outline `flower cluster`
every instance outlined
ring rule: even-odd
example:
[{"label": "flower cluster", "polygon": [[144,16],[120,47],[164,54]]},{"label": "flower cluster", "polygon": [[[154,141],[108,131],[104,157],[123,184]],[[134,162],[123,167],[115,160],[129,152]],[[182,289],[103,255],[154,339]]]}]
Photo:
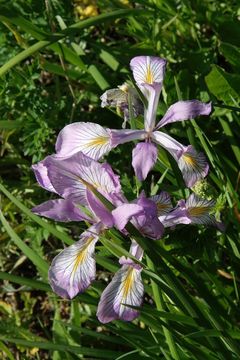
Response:
[{"label": "flower cluster", "polygon": [[[165,60],[157,57],[140,56],[133,58],[130,64],[135,81],[146,102],[143,106],[135,90],[125,85],[118,89],[109,90],[102,95],[102,106],[118,106],[123,113],[125,122],[131,117],[144,113],[144,130],[132,129],[112,130],[93,123],[75,123],[65,126],[58,136],[56,144],[56,154],[51,155],[33,166],[37,181],[43,188],[58,195],[58,199],[48,201],[34,208],[33,212],[42,216],[62,222],[75,221],[83,221],[90,226],[81,234],[78,241],[65,249],[53,259],[49,272],[49,280],[53,291],[63,298],[72,298],[87,289],[96,276],[96,265],[94,257],[95,245],[102,233],[115,226],[125,237],[131,237],[130,258],[120,257],[119,262],[121,267],[101,295],[97,313],[98,318],[103,324],[118,318],[129,322],[138,316],[138,311],[133,307],[138,307],[142,304],[144,291],[141,275],[143,251],[129,233],[127,224],[131,223],[142,235],[151,241],[160,239],[167,227],[173,228],[180,224],[195,224],[214,225],[221,229],[222,226],[211,213],[214,207],[214,201],[202,199],[192,193],[187,200],[182,199],[173,208],[169,194],[163,191],[159,194],[148,198],[143,191],[135,201],[129,202],[123,194],[119,179],[108,163],[97,162],[113,148],[128,141],[141,140],[133,150],[132,164],[139,181],[145,179],[157,160],[157,144],[165,148],[177,162],[187,186],[191,187],[207,175],[208,165],[204,155],[196,151],[191,145],[186,146],[159,130],[164,126],[171,123],[209,114],[211,110],[211,103],[206,104],[196,100],[177,102],[170,107],[160,121],[156,122],[157,107],[162,86],[166,64]],[[117,98],[120,91],[121,99]]]}]

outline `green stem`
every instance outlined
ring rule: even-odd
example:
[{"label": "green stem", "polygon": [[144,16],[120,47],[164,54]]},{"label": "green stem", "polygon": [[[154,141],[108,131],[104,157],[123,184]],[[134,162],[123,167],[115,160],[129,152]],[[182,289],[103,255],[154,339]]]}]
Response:
[{"label": "green stem", "polygon": [[[157,310],[161,311],[165,311],[165,306],[163,297],[161,292],[159,288],[156,283],[152,280],[151,279],[151,284],[155,302],[156,304]],[[163,330],[171,355],[173,359],[180,360],[174,340],[172,335],[170,331],[164,326],[163,325]],[[149,268],[150,269],[155,272],[155,268],[153,263],[149,257],[147,255],[146,260],[147,258],[147,264]],[[166,323],[167,326],[168,322],[166,319],[162,319],[162,321]]]}]

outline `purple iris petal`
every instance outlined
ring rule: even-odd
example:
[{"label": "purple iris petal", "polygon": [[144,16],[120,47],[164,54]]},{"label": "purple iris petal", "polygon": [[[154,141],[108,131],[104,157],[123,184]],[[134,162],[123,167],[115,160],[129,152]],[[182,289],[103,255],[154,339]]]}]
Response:
[{"label": "purple iris petal", "polygon": [[82,211],[73,204],[72,201],[63,199],[55,199],[57,200],[53,200],[47,201],[33,208],[32,211],[37,214],[54,220],[63,222],[76,221],[85,221],[92,222],[93,220]]},{"label": "purple iris petal", "polygon": [[135,140],[144,139],[145,137],[145,130],[135,130],[125,129],[123,130],[111,130],[110,133],[111,141],[111,145],[112,147],[116,147],[117,145],[125,143],[131,141]]},{"label": "purple iris petal", "polygon": [[192,119],[198,116],[203,115],[209,115],[211,111],[212,107],[211,108],[211,103],[204,103],[197,100],[189,100],[185,101],[179,101],[169,107],[167,111],[161,121],[157,124],[156,129],[160,128],[170,123],[186,120]]},{"label": "purple iris petal", "polygon": [[133,149],[132,158],[132,165],[135,171],[135,173],[139,180],[141,181],[145,180],[149,172],[157,161],[157,152],[158,154],[157,147],[152,143],[146,142],[142,142],[137,144],[135,148]]},{"label": "purple iris petal", "polygon": [[130,63],[130,66],[133,72],[133,76],[135,80],[138,85],[147,84],[162,84],[164,77],[166,65],[166,60],[158,57],[150,56],[137,56],[132,59]]},{"label": "purple iris petal", "polygon": [[46,159],[41,161],[36,164],[32,165],[32,168],[36,177],[37,181],[41,187],[47,190],[52,192],[56,192],[48,176],[47,168],[45,164]]},{"label": "purple iris petal", "polygon": [[126,225],[131,219],[134,216],[139,215],[144,213],[144,210],[142,206],[135,204],[122,204],[112,211],[112,214],[114,219],[114,223],[116,227],[120,230],[123,230]]},{"label": "purple iris petal", "polygon": [[101,222],[109,228],[110,228],[113,226],[114,222],[113,217],[111,213],[104,205],[91,191],[87,190],[87,199],[89,206],[98,219],[102,221]]}]

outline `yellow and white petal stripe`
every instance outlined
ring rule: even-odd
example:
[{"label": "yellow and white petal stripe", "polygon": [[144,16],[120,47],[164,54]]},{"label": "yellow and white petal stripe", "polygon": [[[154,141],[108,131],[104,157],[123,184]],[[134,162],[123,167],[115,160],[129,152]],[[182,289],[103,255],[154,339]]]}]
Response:
[{"label": "yellow and white petal stripe", "polygon": [[156,84],[162,84],[164,76],[166,64],[166,60],[158,57],[148,56],[137,56],[132,59],[130,63],[130,66],[133,72],[133,76],[135,80],[138,85],[147,84],[151,85]]},{"label": "yellow and white petal stripe", "polygon": [[160,216],[166,214],[173,209],[170,196],[167,192],[163,191],[159,194],[151,197],[151,201],[152,200],[156,203],[157,207],[157,212],[159,217]]},{"label": "yellow and white petal stripe", "polygon": [[119,319],[127,321],[131,321],[136,318],[140,313],[136,310],[125,305],[138,307],[141,306],[143,299],[144,289],[141,277],[141,269],[137,269],[130,265],[123,265],[121,269],[116,273],[112,280],[103,292],[100,299],[97,312],[98,319],[103,323],[107,323],[115,319]]},{"label": "yellow and white petal stripe", "polygon": [[187,200],[186,203],[186,207],[188,214],[189,218],[190,218],[192,223],[209,225],[213,225],[216,224],[216,220],[213,215],[209,214],[213,209],[215,205],[215,201],[213,200],[209,200],[203,199],[199,197],[195,194],[191,194]]},{"label": "yellow and white petal stripe", "polygon": [[111,151],[109,130],[103,127],[98,124],[93,123],[77,122],[66,126],[62,129],[58,136],[56,144],[56,151],[59,156],[70,156],[80,151],[86,155],[96,160],[100,159],[104,155]]},{"label": "yellow and white petal stripe", "polygon": [[79,241],[63,250],[61,253],[54,258],[49,270],[49,281],[53,291],[63,298],[73,298],[79,293],[83,292],[91,283],[95,279],[96,269],[95,260],[93,256],[95,248],[95,245],[98,239],[98,235],[96,233],[97,227],[94,225],[83,233]]}]

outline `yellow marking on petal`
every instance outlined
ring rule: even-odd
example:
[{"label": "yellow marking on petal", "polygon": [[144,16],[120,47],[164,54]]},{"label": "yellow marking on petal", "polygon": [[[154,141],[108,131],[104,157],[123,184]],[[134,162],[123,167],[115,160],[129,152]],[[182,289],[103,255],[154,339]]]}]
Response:
[{"label": "yellow marking on petal", "polygon": [[157,203],[157,208],[158,212],[160,212],[165,211],[165,210],[170,208],[169,204],[161,203]]},{"label": "yellow marking on petal", "polygon": [[109,137],[101,136],[98,137],[88,142],[85,147],[92,146],[100,146],[105,144],[109,141]]},{"label": "yellow marking on petal", "polygon": [[74,273],[76,272],[78,267],[85,261],[87,255],[87,251],[88,247],[92,241],[93,241],[94,237],[89,237],[89,238],[85,244],[79,252],[76,257],[75,260],[73,268],[72,274],[76,274]]},{"label": "yellow marking on petal", "polygon": [[185,155],[181,155],[183,156],[183,160],[189,165],[192,167],[196,167],[197,163],[196,159],[191,156],[188,154],[183,154]]},{"label": "yellow marking on petal", "polygon": [[130,267],[127,272],[127,273],[126,277],[124,281],[123,294],[123,300],[126,299],[126,298],[131,290],[131,289],[133,285],[134,278],[133,273],[134,269],[131,267]]},{"label": "yellow marking on petal", "polygon": [[211,210],[211,207],[206,207],[208,206],[203,207],[199,206],[201,207],[193,207],[188,209],[188,211],[191,217],[192,216],[197,216],[195,217],[201,216],[207,213]]},{"label": "yellow marking on petal", "polygon": [[150,65],[147,65],[146,77],[145,79],[146,83],[151,84],[153,84],[153,74],[151,70]]}]

